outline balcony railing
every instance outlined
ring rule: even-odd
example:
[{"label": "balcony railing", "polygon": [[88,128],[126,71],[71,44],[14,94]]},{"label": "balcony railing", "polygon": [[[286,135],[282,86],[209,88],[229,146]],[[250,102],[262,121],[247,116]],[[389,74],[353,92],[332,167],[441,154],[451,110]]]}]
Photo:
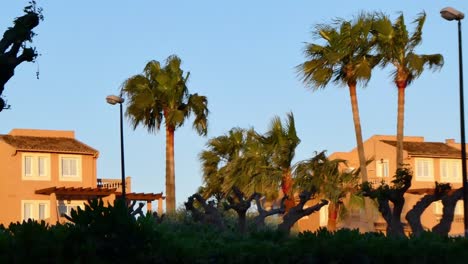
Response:
[{"label": "balcony railing", "polygon": [[391,177],[369,177],[368,181],[374,185],[374,186],[378,186],[379,185],[383,182],[387,184],[391,184],[390,183],[392,179]]},{"label": "balcony railing", "polygon": [[[121,180],[117,179],[104,179],[98,178],[97,181],[97,187],[99,188],[112,189],[116,188],[117,190],[117,192],[121,192],[121,187],[122,183]],[[131,184],[130,177],[127,177],[126,180],[126,192],[130,192],[131,188]]]}]

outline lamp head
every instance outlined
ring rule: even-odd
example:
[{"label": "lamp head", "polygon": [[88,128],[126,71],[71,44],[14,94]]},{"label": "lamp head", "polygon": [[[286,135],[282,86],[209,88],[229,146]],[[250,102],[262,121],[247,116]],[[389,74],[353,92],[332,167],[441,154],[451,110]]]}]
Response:
[{"label": "lamp head", "polygon": [[462,20],[464,17],[464,13],[455,9],[451,7],[446,7],[441,10],[440,13],[443,18],[450,21],[455,20]]},{"label": "lamp head", "polygon": [[124,100],[122,97],[114,95],[110,95],[106,97],[107,104],[108,103],[113,105],[117,104],[121,104],[125,101]]}]

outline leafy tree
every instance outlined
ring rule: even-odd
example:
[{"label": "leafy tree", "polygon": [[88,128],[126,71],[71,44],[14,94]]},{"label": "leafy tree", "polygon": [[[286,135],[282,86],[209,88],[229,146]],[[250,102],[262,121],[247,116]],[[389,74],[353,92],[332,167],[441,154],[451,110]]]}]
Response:
[{"label": "leafy tree", "polygon": [[285,202],[286,212],[294,205],[293,181],[292,174],[292,163],[295,155],[295,151],[300,142],[299,138],[296,131],[294,117],[292,113],[288,113],[286,121],[284,125],[278,116],[274,117],[267,132],[264,136],[260,137],[260,141],[264,144],[266,151],[270,154],[272,170],[271,173],[276,174],[281,174],[281,188],[284,196],[288,196],[288,198]]},{"label": "leafy tree", "polygon": [[263,146],[259,140],[259,135],[252,129],[247,130],[239,128],[233,128],[226,134],[210,139],[206,146],[208,148],[200,153],[200,161],[202,162],[203,178],[203,185],[200,190],[204,197],[214,196],[219,202],[229,196],[234,188],[239,188],[239,190],[249,196],[257,192],[266,193],[270,198],[276,196],[278,188],[277,180],[272,180],[268,173],[269,169],[269,155],[264,151]]},{"label": "leafy tree", "polygon": [[341,159],[329,160],[324,151],[323,151],[308,160],[302,161],[297,164],[294,173],[295,185],[298,189],[316,191],[318,196],[329,201],[329,211],[327,229],[332,231],[336,229],[337,222],[340,210],[342,213],[346,209],[343,205],[343,200],[349,193],[355,197],[356,197],[356,192],[359,182],[359,175],[353,171],[346,172],[348,171],[342,169],[346,166],[346,161]]},{"label": "leafy tree", "polygon": [[245,151],[248,134],[246,130],[239,128],[232,128],[227,134],[210,139],[206,145],[206,149],[200,153],[199,157],[202,164],[203,176],[203,185],[200,189],[200,193],[206,198],[213,196],[218,200],[218,204],[226,196],[226,192],[229,191],[224,184],[226,179],[229,175],[229,170],[233,163],[233,161],[240,157]]},{"label": "leafy tree", "polygon": [[225,198],[234,188],[238,188],[248,197],[255,193],[262,193],[269,200],[276,198],[281,187],[283,194],[289,197],[289,207],[293,206],[292,179],[291,172],[295,149],[300,141],[296,133],[293,114],[289,113],[284,125],[279,117],[274,117],[266,134],[260,134],[252,129],[247,130],[235,128],[224,135],[211,139],[207,145],[207,149],[200,154],[200,160],[202,161],[204,185],[201,189],[206,197],[213,195]]},{"label": "leafy tree", "polygon": [[404,118],[405,96],[406,87],[410,84],[423,73],[426,66],[430,69],[437,69],[443,66],[443,57],[439,54],[432,54],[428,55],[415,53],[415,48],[421,44],[422,40],[422,31],[426,17],[426,13],[421,13],[414,21],[416,27],[413,33],[409,33],[406,27],[403,14],[398,17],[393,24],[387,16],[382,14],[373,24],[372,30],[377,40],[377,51],[383,58],[382,63],[383,67],[389,64],[393,65],[395,69],[392,74],[393,78],[398,90],[397,138],[397,165],[399,169],[403,166],[403,148],[404,126]]},{"label": "leafy tree", "polygon": [[180,68],[181,60],[177,56],[173,55],[167,58],[166,63],[162,68],[158,61],[152,61],[148,62],[142,74],[135,75],[125,81],[122,88],[122,93],[128,98],[126,114],[133,124],[135,130],[138,125],[146,127],[149,132],[154,132],[160,129],[161,125],[164,119],[166,135],[166,212],[175,212],[175,174],[174,151],[174,138],[175,130],[184,124],[191,114],[194,114],[193,128],[201,135],[206,135],[207,131],[207,122],[208,110],[206,97],[196,94],[190,94],[186,85],[189,77],[189,73],[184,74],[183,70]]},{"label": "leafy tree", "polygon": [[356,88],[358,82],[362,82],[365,84],[370,80],[372,69],[379,63],[379,57],[371,54],[374,44],[371,32],[372,26],[372,17],[361,13],[354,21],[348,21],[341,19],[337,19],[333,25],[323,24],[316,26],[315,31],[312,33],[326,42],[322,45],[311,43],[307,44],[305,51],[306,61],[296,67],[304,83],[315,91],[321,88],[325,88],[331,81],[348,86],[350,95],[357,146],[360,164],[360,168],[363,181],[367,181],[366,159],[364,151]]},{"label": "leafy tree", "polygon": [[[17,66],[24,62],[33,62],[38,55],[36,49],[27,45],[28,42],[32,42],[32,38],[36,35],[32,30],[39,25],[40,20],[43,20],[42,9],[37,7],[35,1],[30,1],[28,6],[25,7],[23,11],[26,13],[22,16],[18,17],[14,20],[14,26],[7,29],[3,35],[2,39],[0,41],[0,96],[1,96],[5,88],[6,83],[14,76],[14,71]],[[5,107],[5,103],[1,97],[0,100],[0,112]]]}]

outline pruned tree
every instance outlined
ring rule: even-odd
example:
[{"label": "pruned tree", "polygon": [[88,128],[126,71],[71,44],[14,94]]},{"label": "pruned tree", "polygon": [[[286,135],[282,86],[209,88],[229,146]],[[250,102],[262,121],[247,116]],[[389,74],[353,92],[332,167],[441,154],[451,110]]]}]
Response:
[{"label": "pruned tree", "polygon": [[[14,75],[16,67],[24,62],[33,62],[38,55],[36,49],[26,44],[32,42],[33,37],[36,35],[33,31],[34,28],[39,25],[39,21],[43,20],[42,9],[37,6],[35,1],[30,1],[28,6],[24,8],[25,15],[16,18],[13,23],[14,23],[13,27],[8,28],[4,33],[2,38],[0,41],[0,96],[2,95],[6,84]],[[5,103],[1,97],[0,100],[0,112],[4,108]]]},{"label": "pruned tree", "polygon": [[313,193],[308,191],[302,191],[299,196],[300,200],[298,204],[290,209],[283,217],[283,222],[278,225],[278,230],[289,233],[292,226],[300,219],[305,216],[312,214],[314,212],[318,211],[324,206],[328,204],[328,200],[322,200],[318,203],[310,207],[304,208],[305,204],[311,199],[313,198]]},{"label": "pruned tree", "polygon": [[[194,220],[201,223],[206,224],[212,225],[221,230],[224,229],[224,225],[222,217],[220,213],[216,207],[213,201],[206,201],[200,194],[196,193],[188,198],[188,200],[185,204],[186,209],[191,212]],[[203,211],[193,205],[196,200],[200,204]]]},{"label": "pruned tree", "polygon": [[458,200],[462,199],[463,195],[463,188],[459,188],[449,195],[445,195],[442,199],[443,209],[443,213],[442,218],[439,223],[432,228],[433,232],[442,236],[447,236],[451,228],[451,225],[454,219],[454,215],[455,207],[458,201]]},{"label": "pruned tree", "polygon": [[155,220],[156,223],[159,224],[163,222],[165,218],[165,214],[162,214],[160,217],[156,211],[154,211],[152,215]]},{"label": "pruned tree", "polygon": [[262,196],[258,193],[255,193],[254,198],[257,207],[258,213],[258,215],[253,219],[254,223],[257,228],[264,227],[265,225],[265,219],[269,216],[271,216],[277,214],[284,214],[285,210],[285,202],[288,198],[287,196],[283,196],[283,197],[280,202],[280,207],[276,208],[273,208],[269,210],[265,210],[261,201],[260,201]]},{"label": "pruned tree", "polygon": [[138,205],[138,206],[135,210],[135,206],[137,201],[133,200],[128,207],[129,208],[129,212],[131,216],[140,215],[138,216],[144,217],[144,214],[142,208],[143,208],[145,204],[143,202],[139,202]]},{"label": "pruned tree", "polygon": [[[398,237],[405,237],[402,221],[401,223],[401,215],[405,201],[404,194],[411,187],[412,172],[407,166],[402,168],[398,168],[395,175],[395,178],[392,182],[392,186],[382,182],[378,188],[373,188],[372,184],[368,182],[364,182],[361,186],[362,194],[376,200],[378,204],[378,209],[387,224],[387,235]],[[389,205],[391,201],[393,208]]]},{"label": "pruned tree", "polygon": [[435,182],[435,189],[421,198],[414,206],[411,210],[408,211],[405,217],[411,227],[413,235],[417,237],[423,233],[424,229],[421,222],[421,216],[424,211],[433,203],[442,199],[448,192],[451,188],[450,184],[446,183],[441,183]]},{"label": "pruned tree", "polygon": [[249,198],[246,199],[243,192],[242,192],[238,189],[240,188],[234,187],[232,191],[234,192],[231,195],[226,198],[227,202],[224,204],[224,208],[226,211],[232,209],[237,212],[238,218],[238,228],[241,233],[244,233],[246,230],[246,215],[247,211],[251,206],[252,200],[254,199],[255,195],[256,194],[252,194]]}]

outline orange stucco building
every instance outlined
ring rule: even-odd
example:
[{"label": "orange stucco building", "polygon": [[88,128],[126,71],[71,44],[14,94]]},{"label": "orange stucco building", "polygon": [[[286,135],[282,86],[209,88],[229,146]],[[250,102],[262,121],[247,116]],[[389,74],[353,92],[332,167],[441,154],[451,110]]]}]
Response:
[{"label": "orange stucco building", "polygon": [[[422,198],[424,194],[410,194],[411,191],[426,188],[434,188],[436,181],[440,183],[450,183],[453,190],[462,187],[461,145],[452,139],[448,139],[444,142],[425,142],[424,137],[414,136],[404,136],[403,152],[404,162],[413,170],[413,176],[411,188],[405,195],[405,204],[402,215],[402,222],[406,224],[405,214]],[[366,158],[372,161],[367,165],[368,180],[376,185],[383,181],[390,183],[396,170],[396,136],[375,135],[363,142]],[[341,219],[340,223],[341,227],[358,228],[362,231],[384,231],[386,227],[385,222],[376,208],[366,209],[368,210],[352,211],[346,219]],[[436,202],[426,209],[421,218],[424,229],[430,229],[439,222],[442,216],[442,206],[441,202]],[[320,226],[327,226],[327,208],[323,208],[318,214],[312,215],[307,219],[301,219],[299,223],[301,230],[314,230]],[[457,204],[450,234],[457,235],[464,233],[463,220],[463,201],[460,200]],[[335,152],[330,155],[329,159],[347,159],[349,168],[359,168],[357,148],[347,152]],[[410,232],[409,226],[405,231]]]},{"label": "orange stucco building", "polygon": [[[32,129],[14,129],[5,135],[0,135],[0,202],[2,206],[0,213],[0,224],[8,225],[10,223],[29,219],[44,220],[52,224],[58,221],[63,221],[62,214],[69,214],[72,208],[82,207],[88,199],[101,198],[106,202],[112,203],[117,197],[121,195],[120,180],[114,179],[98,179],[97,174],[97,161],[99,154],[97,150],[77,140],[73,131],[40,130]],[[150,211],[152,200],[158,200],[158,209],[161,214],[163,197],[161,193],[155,194],[131,193],[131,179],[127,176],[126,183],[127,200],[146,201]]]}]

